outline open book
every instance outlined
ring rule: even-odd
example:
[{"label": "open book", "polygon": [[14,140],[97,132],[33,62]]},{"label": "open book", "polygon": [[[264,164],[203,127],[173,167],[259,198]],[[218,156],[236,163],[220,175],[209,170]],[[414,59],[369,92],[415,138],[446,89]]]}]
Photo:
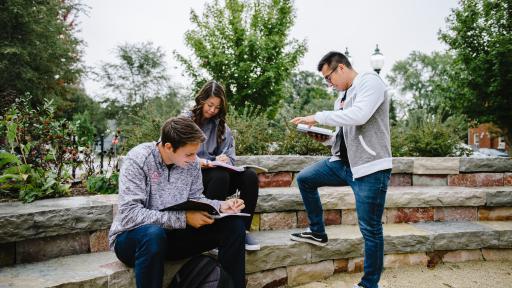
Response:
[{"label": "open book", "polygon": [[268,172],[268,169],[258,166],[249,164],[247,165],[235,166],[218,161],[211,161],[210,163],[215,166],[219,167],[223,167],[232,171],[238,172],[242,172],[245,171],[246,168],[250,168],[254,169],[256,173],[259,173]]},{"label": "open book", "polygon": [[300,132],[307,133],[309,132],[322,135],[329,136],[333,136],[335,132],[329,129],[319,127],[311,126],[303,124],[298,124],[297,126],[297,130]]},{"label": "open book", "polygon": [[193,200],[187,200],[187,201],[168,207],[159,210],[162,211],[178,211],[182,210],[189,211],[204,211],[210,214],[212,218],[217,219],[222,218],[228,216],[250,216],[250,214],[241,212],[237,213],[223,213],[210,204],[205,202]]}]

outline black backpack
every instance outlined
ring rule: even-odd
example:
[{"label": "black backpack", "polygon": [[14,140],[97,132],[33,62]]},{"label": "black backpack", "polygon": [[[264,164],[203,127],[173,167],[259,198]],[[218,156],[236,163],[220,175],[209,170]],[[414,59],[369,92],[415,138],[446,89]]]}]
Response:
[{"label": "black backpack", "polygon": [[217,260],[212,257],[205,255],[199,255],[192,258],[185,263],[174,276],[169,287],[172,288],[233,288],[234,286],[230,277]]}]

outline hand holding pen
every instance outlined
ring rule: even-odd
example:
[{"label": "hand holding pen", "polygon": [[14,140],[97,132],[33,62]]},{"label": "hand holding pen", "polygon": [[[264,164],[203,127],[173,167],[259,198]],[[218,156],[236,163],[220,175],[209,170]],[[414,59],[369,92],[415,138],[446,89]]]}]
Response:
[{"label": "hand holding pen", "polygon": [[220,155],[216,156],[216,161],[219,161],[224,163],[229,164],[229,160],[230,160],[228,156],[226,155],[225,154],[228,148],[228,146],[226,146],[223,150]]}]

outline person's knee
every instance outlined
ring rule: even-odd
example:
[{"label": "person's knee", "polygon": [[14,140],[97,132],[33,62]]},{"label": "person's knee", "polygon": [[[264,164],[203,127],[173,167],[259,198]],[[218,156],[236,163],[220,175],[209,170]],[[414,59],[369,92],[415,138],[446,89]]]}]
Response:
[{"label": "person's knee", "polygon": [[210,176],[209,174],[210,182],[213,183],[214,183],[218,185],[220,183],[227,186],[228,188],[230,178],[229,173],[225,169],[221,169],[213,168],[215,170],[212,170]]},{"label": "person's knee", "polygon": [[255,171],[251,169],[247,169],[247,170],[243,172],[242,177],[243,175],[243,181],[249,185],[254,186],[258,186],[259,184],[259,179],[256,172]]},{"label": "person's knee", "polygon": [[145,228],[144,235],[140,242],[139,246],[137,250],[143,251],[144,254],[152,256],[165,255],[166,244],[167,240],[165,229],[159,226],[155,225],[148,225]]},{"label": "person's knee", "polygon": [[223,220],[225,220],[223,224],[225,228],[224,230],[227,235],[231,235],[234,237],[239,237],[243,235],[245,239],[245,224],[242,218],[243,217],[232,216],[234,217],[227,217]]},{"label": "person's knee", "polygon": [[298,185],[301,186],[308,185],[310,181],[310,177],[308,173],[304,173],[304,171],[302,171],[298,173],[296,178],[297,182]]}]

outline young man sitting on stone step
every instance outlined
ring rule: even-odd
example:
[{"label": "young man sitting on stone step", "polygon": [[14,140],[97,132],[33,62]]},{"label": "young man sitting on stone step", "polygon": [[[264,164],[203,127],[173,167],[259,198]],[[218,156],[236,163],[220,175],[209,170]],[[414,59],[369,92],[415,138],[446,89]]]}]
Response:
[{"label": "young man sitting on stone step", "polygon": [[183,259],[218,247],[218,260],[231,277],[236,287],[245,287],[245,226],[241,217],[227,217],[214,221],[207,212],[193,211],[158,211],[162,209],[192,199],[208,202],[223,213],[235,213],[244,208],[243,200],[237,199],[219,201],[206,199],[202,193],[203,189],[200,165],[196,154],[205,137],[199,127],[188,117],[175,117],[166,121],[161,130],[160,142],[143,143],[131,149],[123,160],[119,181],[119,209],[110,229],[109,242],[116,255],[123,263],[134,268],[137,287],[162,287],[165,260]]},{"label": "young man sitting on stone step", "polygon": [[311,125],[319,124],[337,127],[335,136],[329,138],[313,136],[317,140],[332,146],[332,157],[307,167],[298,174],[297,183],[310,221],[310,231],[292,234],[291,239],[322,246],[328,242],[323,219],[323,211],[317,187],[350,185],[355,195],[358,224],[364,239],[364,274],[360,282],[353,287],[377,288],[383,266],[384,241],[381,221],[392,164],[389,123],[389,98],[386,92],[386,86],[377,73],[371,72],[358,74],[352,67],[346,56],[338,52],[329,52],[320,60],[317,71],[321,72],[328,84],[341,92],[334,104],[334,110],[319,112],[313,115],[294,118],[291,123]]}]

